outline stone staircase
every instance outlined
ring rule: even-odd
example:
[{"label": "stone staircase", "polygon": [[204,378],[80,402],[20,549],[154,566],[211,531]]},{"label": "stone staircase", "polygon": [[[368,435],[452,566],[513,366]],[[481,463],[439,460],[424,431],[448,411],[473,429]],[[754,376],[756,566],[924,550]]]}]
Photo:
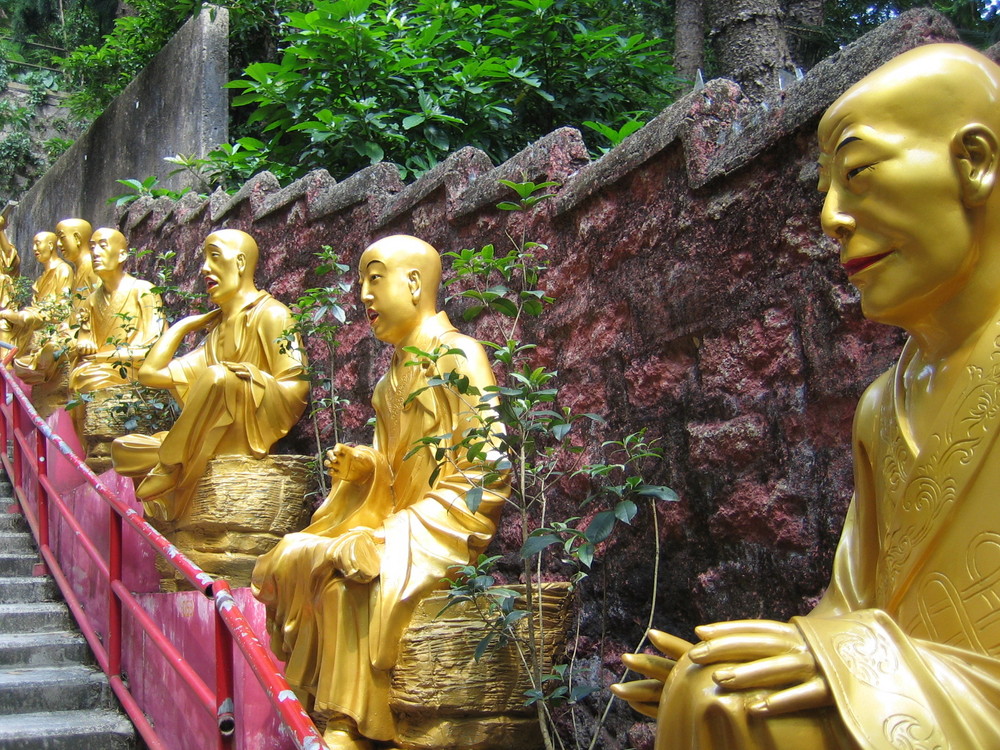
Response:
[{"label": "stone staircase", "polygon": [[130,750],[140,746],[133,726],[120,710],[104,675],[95,665],[86,641],[78,630],[52,579],[47,576],[33,576],[33,570],[40,560],[24,516],[6,511],[13,501],[9,482],[0,472],[0,748],[7,750]]}]

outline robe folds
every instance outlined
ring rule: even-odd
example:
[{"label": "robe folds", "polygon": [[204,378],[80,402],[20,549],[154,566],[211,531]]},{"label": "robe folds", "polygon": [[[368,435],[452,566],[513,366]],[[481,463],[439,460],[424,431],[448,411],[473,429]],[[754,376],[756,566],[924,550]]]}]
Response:
[{"label": "robe folds", "polygon": [[73,280],[73,269],[69,264],[59,258],[53,258],[51,263],[32,285],[32,302],[22,311],[22,322],[10,323],[4,338],[9,338],[11,343],[18,347],[20,354],[14,361],[14,372],[26,382],[36,383],[47,378],[51,373],[48,367],[41,376],[32,377],[39,364],[40,349],[32,349],[34,332],[45,324],[55,324],[64,336],[69,337],[69,320],[52,320],[53,308],[48,306],[71,301],[70,293]]},{"label": "robe folds", "polygon": [[[263,290],[235,316],[234,341],[225,340],[221,323],[211,330],[197,349],[169,363],[170,391],[183,410],[171,430],[151,436],[133,434],[116,439],[112,445],[112,459],[116,471],[124,476],[143,477],[158,464],[174,472],[174,490],[143,503],[146,514],[168,522],[183,517],[209,459],[219,454],[219,447],[232,429],[245,431],[238,442],[246,443],[255,459],[266,457],[272,445],[293,427],[305,409],[309,381],[303,380],[304,360],[299,344],[279,344],[278,339],[293,323],[289,309]],[[246,380],[225,367],[226,362],[243,364],[251,376]]]},{"label": "robe folds", "polygon": [[[473,487],[483,487],[484,467],[471,463],[463,449],[450,454],[456,462],[438,467],[433,448],[426,445],[407,457],[420,438],[444,436],[444,444],[458,444],[470,420],[471,409],[448,387],[427,387],[430,374],[422,366],[406,365],[413,358],[404,351],[397,351],[387,374],[377,383],[372,400],[376,415],[374,446],[362,449],[375,466],[370,478],[360,483],[338,481],[304,532],[287,535],[274,549],[259,559],[253,577],[254,594],[266,605],[272,651],[286,663],[286,677],[313,717],[349,715],[366,738],[389,741],[394,735],[394,722],[389,707],[389,671],[397,660],[399,641],[418,601],[439,587],[453,565],[465,565],[483,551],[494,535],[499,514],[509,490],[505,479],[486,488],[476,513],[470,510],[465,498]],[[481,390],[495,383],[481,344],[456,332],[443,312],[423,322],[414,345],[429,353],[442,344],[465,351],[465,355],[442,358],[439,367],[469,376],[471,384]],[[333,569],[331,558],[341,559],[342,569]],[[407,396],[425,388],[408,403]]]},{"label": "robe folds", "polygon": [[808,616],[793,618],[831,689],[834,707],[764,719],[748,717],[744,702],[760,696],[718,691],[709,676],[719,665],[702,668],[683,658],[668,679],[660,704],[658,750],[698,748],[788,748],[829,748],[961,750],[1000,748],[1000,446],[1000,323],[990,324],[968,353],[963,372],[924,434],[918,434],[910,419],[903,373],[917,350],[912,340],[907,343],[898,363],[868,388],[856,412],[854,431],[855,491],[835,558],[833,578],[824,598]]},{"label": "robe folds", "polygon": [[[148,282],[125,275],[116,291],[109,298],[103,284],[78,305],[76,315],[86,333],[98,348],[96,354],[80,358],[70,374],[69,388],[84,393],[115,385],[127,384],[135,380],[134,370],[142,364],[142,350],[151,346],[163,332],[164,322],[161,299]],[[126,368],[125,376],[121,375],[121,366]]]}]

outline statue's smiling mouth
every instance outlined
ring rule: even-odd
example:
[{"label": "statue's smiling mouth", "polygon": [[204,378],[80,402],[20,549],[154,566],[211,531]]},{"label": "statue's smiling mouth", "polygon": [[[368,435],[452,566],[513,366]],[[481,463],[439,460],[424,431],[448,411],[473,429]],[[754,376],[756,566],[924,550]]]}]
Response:
[{"label": "statue's smiling mouth", "polygon": [[374,309],[368,308],[366,311],[367,316],[370,324],[374,325],[379,315]]},{"label": "statue's smiling mouth", "polygon": [[206,292],[211,293],[220,283],[215,279],[211,277],[206,277],[205,282]]},{"label": "statue's smiling mouth", "polygon": [[892,254],[892,250],[884,253],[846,260],[842,264],[848,276],[851,276],[871,266],[886,257]]}]

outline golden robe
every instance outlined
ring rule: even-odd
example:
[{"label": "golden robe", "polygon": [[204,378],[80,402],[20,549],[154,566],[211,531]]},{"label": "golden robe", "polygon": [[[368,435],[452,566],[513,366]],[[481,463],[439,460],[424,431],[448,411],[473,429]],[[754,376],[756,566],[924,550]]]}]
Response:
[{"label": "golden robe", "polygon": [[[286,663],[286,677],[312,716],[349,715],[363,736],[384,741],[394,737],[394,723],[389,707],[389,671],[397,660],[399,641],[417,603],[430,591],[440,588],[451,567],[472,562],[491,540],[508,488],[505,482],[485,490],[477,513],[470,510],[465,500],[470,490],[483,484],[483,468],[469,463],[464,450],[455,451],[456,465],[446,464],[431,482],[437,464],[430,446],[404,458],[420,438],[445,435],[456,444],[470,412],[449,387],[429,387],[407,404],[407,396],[429,384],[423,367],[405,365],[410,355],[398,350],[386,375],[377,383],[372,400],[376,415],[374,445],[366,451],[376,465],[373,474],[365,484],[338,482],[305,531],[285,536],[279,545],[259,559],[253,574],[253,592],[266,606],[272,651]],[[456,332],[443,312],[423,322],[415,346],[428,353],[441,343],[464,350],[467,359],[457,358],[455,370],[469,376],[471,384],[481,390],[495,382],[481,344]],[[373,561],[360,552],[350,565],[350,575],[334,572],[327,553],[355,537],[357,528],[370,531],[382,553]]]},{"label": "golden robe", "polygon": [[[14,345],[18,347],[21,355],[15,361],[18,368],[33,369],[36,361],[36,356],[30,353],[33,332],[39,327],[47,323],[57,323],[61,321],[51,320],[52,305],[61,301],[68,301],[73,279],[73,269],[69,264],[55,257],[50,267],[45,269],[32,286],[32,301],[23,311],[25,319],[23,323],[12,323],[10,333]],[[68,320],[62,322],[68,325]]]},{"label": "golden robe", "polygon": [[908,420],[902,374],[916,349],[909,340],[898,363],[868,388],[858,408],[854,427],[855,493],[837,551],[832,582],[820,604],[805,617],[794,618],[833,694],[835,707],[767,719],[749,718],[744,709],[746,694],[718,691],[709,676],[719,665],[701,668],[682,658],[668,680],[660,704],[658,750],[682,748],[776,748],[792,750],[834,747],[892,750],[899,748],[957,750],[1000,748],[1000,515],[997,511],[1000,464],[1000,320],[989,327],[969,355],[961,380],[948,396],[928,434],[916,435]]},{"label": "golden robe", "polygon": [[[115,293],[109,298],[102,284],[78,306],[76,313],[78,320],[87,322],[87,334],[99,349],[95,354],[80,358],[70,375],[70,387],[79,392],[89,392],[115,385],[126,384],[135,380],[134,370],[143,363],[131,354],[151,346],[164,330],[161,299],[150,284],[126,274]],[[125,367],[124,377],[120,367]]]},{"label": "golden robe", "polygon": [[[216,449],[234,424],[244,428],[251,455],[259,459],[267,455],[272,445],[293,427],[305,408],[309,381],[303,380],[304,356],[299,345],[280,345],[277,340],[294,322],[287,307],[263,291],[236,315],[234,341],[225,340],[221,324],[212,329],[198,348],[168,364],[172,384],[169,391],[182,406],[181,415],[169,431],[150,436],[134,434],[116,439],[111,446],[114,469],[123,476],[142,477],[159,464],[175,471],[176,479],[173,491],[144,503],[146,514],[167,522],[183,516],[209,459],[218,454]],[[225,362],[244,364],[251,376],[246,381],[225,367]]]}]

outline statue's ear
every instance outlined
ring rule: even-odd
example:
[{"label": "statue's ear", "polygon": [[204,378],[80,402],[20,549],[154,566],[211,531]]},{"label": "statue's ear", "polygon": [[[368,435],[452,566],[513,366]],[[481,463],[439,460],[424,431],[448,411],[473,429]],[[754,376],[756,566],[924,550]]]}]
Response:
[{"label": "statue's ear", "polygon": [[955,134],[952,143],[952,150],[958,165],[963,199],[967,207],[975,207],[983,205],[991,194],[996,182],[1000,149],[997,137],[990,128],[982,124],[974,123],[964,127]]},{"label": "statue's ear", "polygon": [[415,305],[419,302],[421,296],[422,284],[421,275],[419,269],[411,269],[407,275],[408,285],[411,295],[412,300]]},{"label": "statue's ear", "polygon": [[242,275],[246,268],[246,257],[244,253],[239,253],[236,258],[236,263],[238,271]]}]

